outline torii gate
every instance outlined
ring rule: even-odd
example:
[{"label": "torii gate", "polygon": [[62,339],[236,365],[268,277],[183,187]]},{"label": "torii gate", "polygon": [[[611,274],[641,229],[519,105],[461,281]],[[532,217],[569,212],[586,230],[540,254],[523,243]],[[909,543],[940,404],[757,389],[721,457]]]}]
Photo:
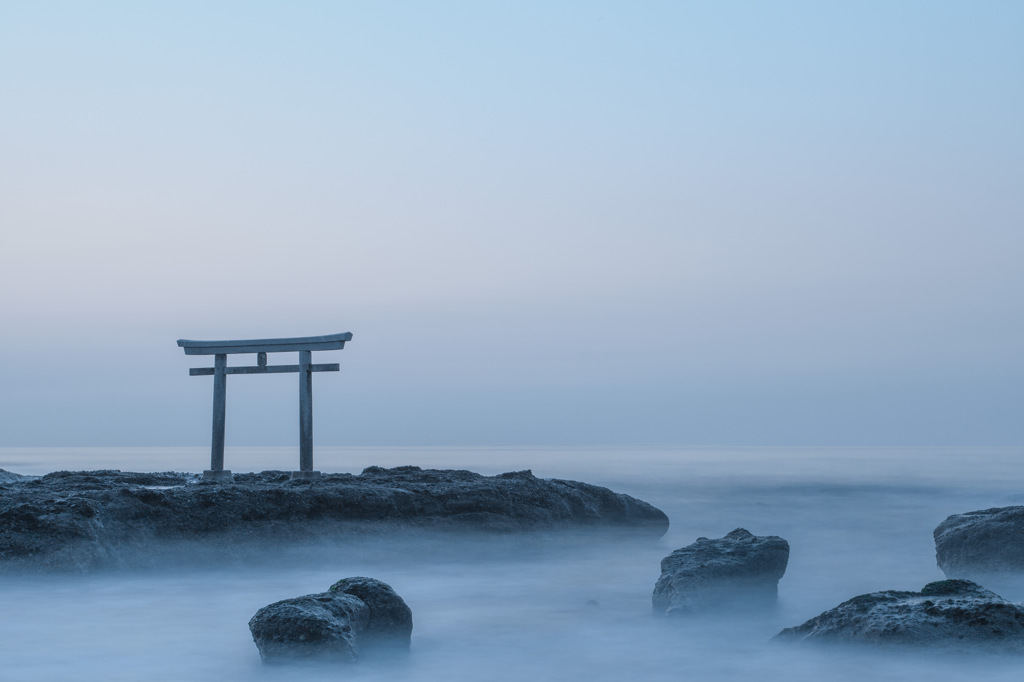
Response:
[{"label": "torii gate", "polygon": [[[232,481],[232,473],[224,468],[225,417],[226,397],[226,374],[241,374],[299,373],[300,459],[299,471],[292,472],[292,479],[312,479],[320,477],[320,472],[313,470],[312,405],[312,372],[339,371],[339,363],[311,364],[312,350],[332,350],[343,349],[346,341],[352,340],[352,332],[323,336],[267,339],[202,341],[179,339],[177,345],[183,348],[186,355],[215,355],[214,368],[189,368],[190,376],[214,375],[213,416],[211,458],[211,469],[204,471],[203,478],[209,480]],[[299,365],[267,365],[267,352],[295,352],[299,354]],[[257,366],[227,367],[227,354],[256,353]]]}]

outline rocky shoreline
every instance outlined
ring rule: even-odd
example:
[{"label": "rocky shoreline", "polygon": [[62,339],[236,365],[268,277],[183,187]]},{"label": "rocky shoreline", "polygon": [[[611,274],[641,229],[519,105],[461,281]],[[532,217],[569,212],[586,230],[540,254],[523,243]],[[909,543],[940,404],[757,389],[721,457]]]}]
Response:
[{"label": "rocky shoreline", "polygon": [[408,466],[388,469],[371,466],[359,474],[328,474],[317,480],[292,480],[286,471],[234,475],[234,483],[213,483],[185,473],[134,473],[114,470],[58,472],[39,477],[21,476],[0,470],[0,569],[81,570],[146,565],[158,546],[211,544],[248,547],[271,541],[326,540],[357,533],[418,529],[503,533],[578,528],[617,528],[642,537],[659,538],[668,528],[669,520],[662,511],[644,501],[597,486],[569,480],[536,478],[529,470],[486,476],[463,470],[428,470]]}]

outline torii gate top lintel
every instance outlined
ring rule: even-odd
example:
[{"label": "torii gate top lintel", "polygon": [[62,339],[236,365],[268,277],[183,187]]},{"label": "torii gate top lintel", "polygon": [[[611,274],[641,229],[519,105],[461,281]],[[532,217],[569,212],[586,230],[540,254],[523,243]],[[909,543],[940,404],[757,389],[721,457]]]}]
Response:
[{"label": "torii gate top lintel", "polygon": [[[214,376],[212,441],[211,446],[211,469],[204,472],[204,479],[219,481],[232,481],[231,471],[224,469],[224,444],[226,407],[226,379],[229,374],[258,374],[299,373],[300,469],[292,473],[293,478],[307,479],[319,477],[319,472],[313,471],[312,402],[312,373],[339,371],[338,363],[312,364],[312,351],[339,350],[353,337],[351,331],[325,336],[237,340],[208,340],[204,341],[179,339],[176,344],[183,349],[186,355],[215,355],[214,367],[192,368],[188,371],[191,376]],[[296,365],[268,365],[266,354],[279,352],[298,352],[300,362]],[[257,366],[227,367],[228,354],[253,354],[257,354]]]},{"label": "torii gate top lintel", "polygon": [[178,339],[177,345],[183,348],[186,355],[205,355],[274,352],[292,352],[306,350],[334,350],[344,348],[345,342],[352,339],[352,332],[347,332],[321,336],[263,339],[237,340],[196,340]]}]

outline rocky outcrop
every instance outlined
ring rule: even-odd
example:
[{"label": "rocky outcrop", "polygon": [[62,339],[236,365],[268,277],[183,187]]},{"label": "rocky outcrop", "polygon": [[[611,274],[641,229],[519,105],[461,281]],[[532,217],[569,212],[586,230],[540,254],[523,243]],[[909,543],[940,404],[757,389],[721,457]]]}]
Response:
[{"label": "rocky outcrop", "polygon": [[949,577],[983,578],[992,574],[1024,574],[1024,506],[1014,506],[951,515],[934,530],[937,565]]},{"label": "rocky outcrop", "polygon": [[412,613],[402,598],[387,584],[371,578],[355,577],[338,581],[326,592],[276,602],[260,609],[249,621],[249,627],[264,664],[306,659],[328,662],[352,663],[367,653],[382,648],[400,651],[408,649],[412,630]]},{"label": "rocky outcrop", "polygon": [[994,651],[1024,653],[1024,608],[1008,601],[971,581],[954,579],[929,583],[920,592],[884,591],[857,596],[799,626],[783,630],[773,639],[781,641],[836,643],[857,643],[877,645],[924,647],[940,647],[946,651]]},{"label": "rocky outcrop", "polygon": [[[204,542],[204,547],[258,548],[268,542],[330,541],[350,533],[386,532],[401,529],[508,532],[588,527],[621,528],[639,536],[660,537],[669,525],[665,514],[646,502],[597,486],[566,480],[536,478],[529,470],[486,477],[469,471],[423,470],[415,466],[386,469],[371,467],[358,474],[328,474],[317,480],[292,480],[285,471],[235,475],[233,484],[200,481],[196,475],[173,473],[146,474],[115,471],[57,472],[40,477],[14,480],[0,484],[0,570],[15,567],[85,570],[103,566],[132,566],[152,562],[159,545]],[[192,553],[175,551],[160,560],[175,561]]]},{"label": "rocky outcrop", "polygon": [[756,536],[741,527],[718,539],[700,538],[689,546],[676,550],[661,562],[661,575],[655,586],[652,601],[655,614],[679,616],[715,608],[756,608],[775,603],[777,595],[777,585],[788,565],[789,543],[778,536]]}]

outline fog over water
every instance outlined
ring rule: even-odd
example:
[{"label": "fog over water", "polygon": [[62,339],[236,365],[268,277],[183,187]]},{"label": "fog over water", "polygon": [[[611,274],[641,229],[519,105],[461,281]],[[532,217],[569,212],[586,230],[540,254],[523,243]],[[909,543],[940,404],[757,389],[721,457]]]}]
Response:
[{"label": "fog over water", "polygon": [[[652,542],[582,532],[542,537],[522,535],[462,539],[429,535],[364,538],[331,546],[267,548],[265,558],[252,565],[187,565],[148,571],[0,577],[0,649],[5,679],[297,680],[338,679],[336,668],[262,667],[246,623],[257,609],[276,600],[324,590],[339,578],[362,574],[389,582],[413,609],[414,629],[410,656],[403,661],[363,661],[343,674],[350,679],[466,680],[581,679],[595,680],[760,679],[961,679],[982,674],[988,679],[1020,679],[1019,659],[945,656],[921,652],[830,649],[773,644],[768,641],[781,628],[796,625],[857,594],[882,589],[916,589],[943,576],[935,566],[931,530],[950,513],[1024,502],[1021,449],[687,448],[508,448],[319,448],[318,467],[326,471],[357,471],[370,464],[474,469],[486,474],[531,467],[537,476],[569,478],[602,484],[649,501],[667,512],[673,524],[664,539]],[[672,621],[652,617],[650,599],[661,557],[701,536],[719,537],[740,525],[757,534],[780,534],[793,548],[776,610],[756,615],[729,614]],[[140,470],[202,469],[204,449],[6,449],[0,449],[0,467],[22,473],[105,467]],[[286,448],[228,450],[227,465],[235,470],[292,467],[293,452]]]}]

